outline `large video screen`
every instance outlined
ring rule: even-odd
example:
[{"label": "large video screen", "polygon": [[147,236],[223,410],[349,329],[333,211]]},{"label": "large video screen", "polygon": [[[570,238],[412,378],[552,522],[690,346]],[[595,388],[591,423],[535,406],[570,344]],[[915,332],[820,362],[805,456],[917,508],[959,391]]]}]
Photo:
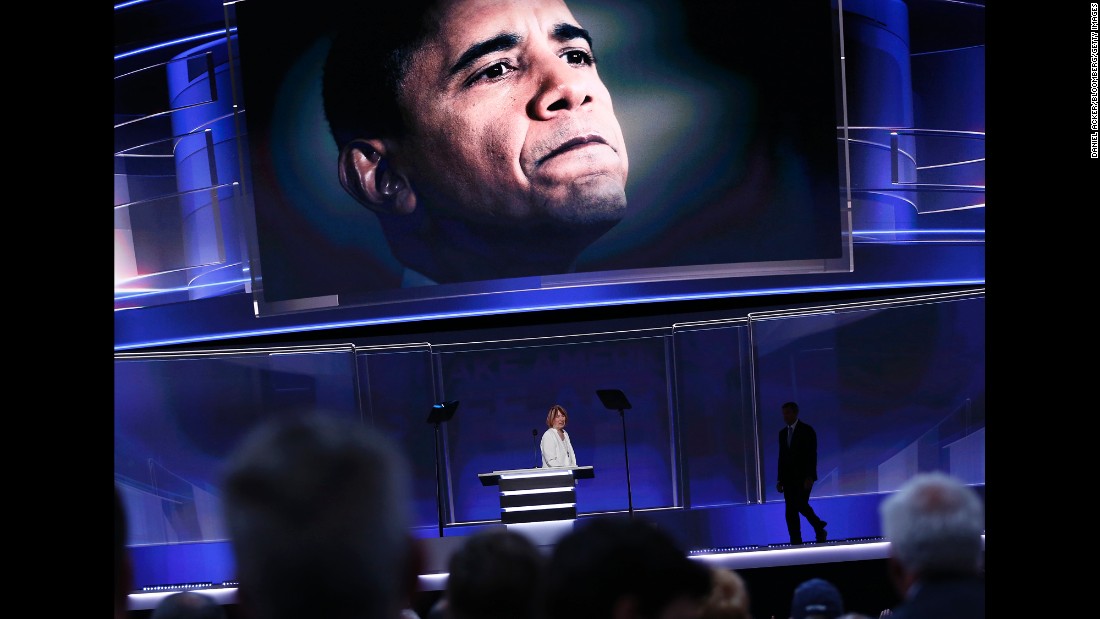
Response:
[{"label": "large video screen", "polygon": [[837,132],[843,98],[836,12],[827,0],[693,2],[686,0],[465,0],[424,11],[419,0],[385,3],[319,0],[287,13],[285,5],[264,0],[244,0],[231,6],[238,39],[248,166],[245,189],[255,223],[250,253],[257,314],[465,297],[496,298],[506,307],[510,293],[559,289],[562,301],[580,287],[606,287],[605,299],[615,299],[615,285],[627,283],[634,297],[663,282],[851,271],[845,160]]}]

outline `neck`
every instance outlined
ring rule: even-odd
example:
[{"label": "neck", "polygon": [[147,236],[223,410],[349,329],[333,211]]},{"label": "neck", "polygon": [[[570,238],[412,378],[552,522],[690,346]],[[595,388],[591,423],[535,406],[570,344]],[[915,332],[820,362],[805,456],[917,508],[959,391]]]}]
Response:
[{"label": "neck", "polygon": [[389,243],[402,263],[439,283],[445,283],[503,278],[526,277],[574,272],[576,258],[590,244],[609,230],[617,221],[604,221],[566,226],[552,223],[521,230],[514,225],[473,225],[459,220],[440,218],[430,220],[420,217],[389,217],[383,221]]}]

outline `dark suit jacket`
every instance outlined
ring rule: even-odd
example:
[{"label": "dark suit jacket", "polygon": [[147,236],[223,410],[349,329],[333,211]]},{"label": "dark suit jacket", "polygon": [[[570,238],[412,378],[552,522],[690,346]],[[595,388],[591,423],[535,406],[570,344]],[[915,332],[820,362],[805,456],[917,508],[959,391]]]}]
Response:
[{"label": "dark suit jacket", "polygon": [[782,427],[779,434],[778,480],[786,487],[795,486],[801,487],[807,477],[817,481],[817,439],[815,430],[808,424],[800,420],[796,424],[790,447],[787,444],[787,425]]},{"label": "dark suit jacket", "polygon": [[984,581],[979,577],[969,578],[961,577],[957,578],[921,581],[914,593],[893,610],[891,619],[983,619],[985,615],[985,594]]}]

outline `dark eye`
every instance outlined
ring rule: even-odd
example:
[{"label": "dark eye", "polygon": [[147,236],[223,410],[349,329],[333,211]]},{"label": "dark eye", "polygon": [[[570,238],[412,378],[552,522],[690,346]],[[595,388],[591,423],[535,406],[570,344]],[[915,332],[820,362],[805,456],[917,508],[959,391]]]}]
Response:
[{"label": "dark eye", "polygon": [[501,78],[515,69],[504,61],[495,63],[476,73],[467,80],[466,85],[471,85],[481,81],[493,81]]},{"label": "dark eye", "polygon": [[568,64],[577,65],[591,65],[595,64],[595,57],[590,53],[581,49],[575,49],[565,52],[562,56]]},{"label": "dark eye", "polygon": [[481,77],[492,79],[502,76],[506,71],[507,67],[502,63],[497,63],[487,68],[481,73]]}]

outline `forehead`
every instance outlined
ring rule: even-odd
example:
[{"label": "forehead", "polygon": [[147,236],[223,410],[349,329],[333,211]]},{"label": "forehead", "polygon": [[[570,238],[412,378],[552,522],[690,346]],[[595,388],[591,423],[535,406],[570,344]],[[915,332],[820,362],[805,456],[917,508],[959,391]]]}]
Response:
[{"label": "forehead", "polygon": [[471,44],[505,32],[527,37],[539,34],[548,34],[554,25],[560,23],[577,24],[576,20],[563,0],[442,0],[436,9],[437,31],[428,37],[426,47],[442,53],[444,58],[453,58],[462,53]]}]

